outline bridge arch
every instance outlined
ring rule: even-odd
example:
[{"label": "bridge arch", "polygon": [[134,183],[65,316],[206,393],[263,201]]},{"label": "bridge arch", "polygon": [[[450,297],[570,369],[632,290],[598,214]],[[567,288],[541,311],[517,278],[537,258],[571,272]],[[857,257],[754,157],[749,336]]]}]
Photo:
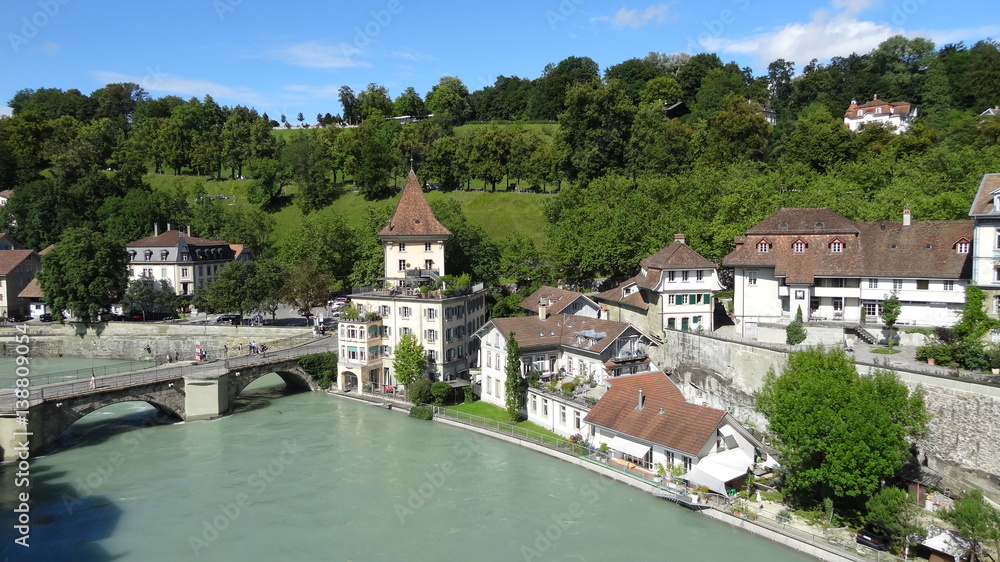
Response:
[{"label": "bridge arch", "polygon": [[86,416],[112,405],[128,402],[143,402],[153,407],[156,412],[156,419],[161,423],[170,423],[183,420],[185,415],[183,394],[174,390],[174,386],[167,382],[159,392],[150,388],[148,393],[130,394],[126,392],[102,393],[98,396],[92,395],[84,395],[48,400],[33,408],[32,416],[40,420],[40,431],[35,431],[35,437],[42,437],[34,443],[32,448],[37,452],[45,452],[74,424]]},{"label": "bridge arch", "polygon": [[234,370],[229,373],[229,402],[231,406],[246,387],[258,379],[272,373],[277,374],[285,383],[288,389],[307,391],[315,391],[319,389],[315,382],[296,363],[293,367],[289,365],[262,367]]}]

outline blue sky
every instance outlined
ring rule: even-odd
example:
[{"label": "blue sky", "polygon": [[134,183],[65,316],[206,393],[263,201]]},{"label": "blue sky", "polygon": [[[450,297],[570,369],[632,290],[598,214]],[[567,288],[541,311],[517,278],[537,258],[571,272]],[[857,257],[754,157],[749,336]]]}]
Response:
[{"label": "blue sky", "polygon": [[780,58],[795,61],[797,71],[811,59],[867,52],[890,35],[922,36],[942,44],[1000,36],[993,2],[960,0],[830,0],[823,2],[736,0],[607,3],[596,0],[551,0],[491,2],[454,2],[402,0],[342,1],[294,0],[278,3],[259,0],[184,0],[143,2],[116,0],[7,0],[3,28],[6,44],[0,46],[0,112],[10,113],[4,105],[20,88],[77,88],[87,94],[109,82],[136,81],[155,97],[172,94],[185,98],[210,94],[221,104],[252,106],[276,118],[283,112],[291,119],[300,111],[312,122],[318,112],[341,113],[336,91],[345,83],[358,92],[372,81],[386,86],[393,98],[409,85],[423,95],[443,76],[459,76],[472,91],[491,84],[499,74],[536,78],[547,64],[571,56],[589,56],[603,68],[651,52],[712,52],[762,73],[770,61]]}]

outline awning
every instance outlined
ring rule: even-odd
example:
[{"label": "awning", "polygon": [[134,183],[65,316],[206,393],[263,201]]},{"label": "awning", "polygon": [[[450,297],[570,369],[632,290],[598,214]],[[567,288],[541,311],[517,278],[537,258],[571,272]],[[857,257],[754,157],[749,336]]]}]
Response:
[{"label": "awning", "polygon": [[615,436],[608,445],[612,448],[637,458],[644,458],[650,450],[650,447],[625,439],[619,436]]},{"label": "awning", "polygon": [[701,460],[693,469],[682,477],[698,485],[703,485],[714,491],[724,495],[727,495],[726,483],[743,476],[754,463],[741,449],[732,449],[724,452],[708,456]]}]

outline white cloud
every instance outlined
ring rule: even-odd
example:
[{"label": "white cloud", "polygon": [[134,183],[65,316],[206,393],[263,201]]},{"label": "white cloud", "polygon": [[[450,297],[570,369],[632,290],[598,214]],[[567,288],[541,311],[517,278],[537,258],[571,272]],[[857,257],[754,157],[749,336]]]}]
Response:
[{"label": "white cloud", "polygon": [[631,9],[620,8],[612,17],[594,18],[601,21],[610,21],[613,27],[620,29],[623,28],[638,29],[652,22],[658,23],[663,23],[674,17],[669,12],[669,7],[665,4],[659,4],[650,6],[644,9],[635,8]]},{"label": "white cloud", "polygon": [[300,84],[290,84],[282,87],[285,90],[294,92],[307,94],[314,98],[337,98],[341,85],[331,85],[319,86]]},{"label": "white cloud", "polygon": [[270,53],[270,58],[300,67],[325,69],[332,68],[347,68],[361,66],[370,66],[368,63],[357,58],[361,51],[356,47],[347,43],[329,44],[321,41],[311,40],[284,48],[275,50]]},{"label": "white cloud", "polygon": [[704,48],[731,53],[749,53],[765,64],[780,58],[797,62],[800,66],[815,58],[823,60],[836,56],[845,56],[851,53],[867,53],[887,38],[902,32],[887,25],[838,15],[828,18],[824,12],[817,12],[809,23],[789,23],[777,31],[759,34],[737,40],[721,38],[703,41]]},{"label": "white cloud", "polygon": [[207,94],[215,98],[235,101],[239,103],[251,106],[259,106],[268,105],[268,101],[253,89],[245,87],[233,87],[206,80],[186,78],[160,72],[158,68],[154,69],[147,68],[147,74],[143,76],[131,75],[107,71],[92,71],[91,75],[102,83],[133,82],[138,84],[147,91],[178,95],[184,97],[192,96],[200,98]]},{"label": "white cloud", "polygon": [[0,106],[0,116],[11,116],[12,114],[12,108],[11,108],[7,106]]},{"label": "white cloud", "polygon": [[389,54],[394,57],[414,61],[421,61],[432,60],[431,56],[420,53],[399,51],[393,51]]}]

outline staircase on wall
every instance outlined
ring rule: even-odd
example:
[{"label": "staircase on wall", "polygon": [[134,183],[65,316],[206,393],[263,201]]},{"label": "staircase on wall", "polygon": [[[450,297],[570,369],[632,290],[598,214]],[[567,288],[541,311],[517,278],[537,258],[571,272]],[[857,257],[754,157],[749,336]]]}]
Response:
[{"label": "staircase on wall", "polygon": [[870,345],[877,345],[879,340],[876,336],[863,327],[857,326],[855,330],[857,334],[858,338]]}]

